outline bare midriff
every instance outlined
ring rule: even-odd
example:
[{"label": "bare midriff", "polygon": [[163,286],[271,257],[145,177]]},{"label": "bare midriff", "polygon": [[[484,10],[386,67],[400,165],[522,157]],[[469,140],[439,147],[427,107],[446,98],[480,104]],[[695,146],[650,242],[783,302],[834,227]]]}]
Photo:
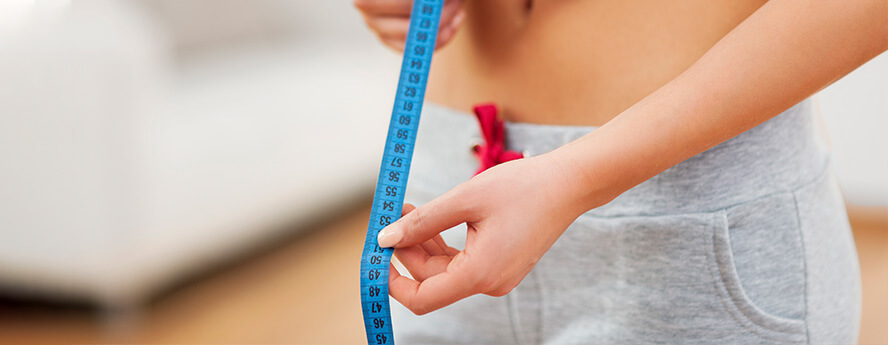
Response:
[{"label": "bare midriff", "polygon": [[450,43],[438,51],[433,65],[428,92],[429,101],[469,113],[474,104],[492,102],[500,106],[502,116],[509,121],[550,124],[600,126],[682,73],[730,31],[761,6],[764,0],[466,0],[466,17],[459,32]]}]

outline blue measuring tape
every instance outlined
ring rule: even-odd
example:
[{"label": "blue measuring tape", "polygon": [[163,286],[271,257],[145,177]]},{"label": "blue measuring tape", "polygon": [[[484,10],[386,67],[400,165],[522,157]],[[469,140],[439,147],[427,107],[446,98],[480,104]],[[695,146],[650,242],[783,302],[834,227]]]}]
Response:
[{"label": "blue measuring tape", "polygon": [[407,181],[432,57],[435,47],[443,0],[414,0],[398,85],[383,156],[373,201],[373,205],[361,261],[361,297],[364,321],[368,344],[394,344],[388,292],[389,266],[393,249],[378,247],[377,236],[379,231],[401,216]]}]

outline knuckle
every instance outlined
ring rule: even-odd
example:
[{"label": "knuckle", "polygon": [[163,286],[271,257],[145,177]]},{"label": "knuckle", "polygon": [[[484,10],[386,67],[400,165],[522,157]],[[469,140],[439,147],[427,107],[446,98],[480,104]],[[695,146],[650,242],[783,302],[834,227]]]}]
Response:
[{"label": "knuckle", "polygon": [[449,204],[453,205],[453,211],[465,214],[476,208],[475,204],[478,199],[478,195],[476,190],[465,184],[461,184],[450,191],[447,200]]},{"label": "knuckle", "polygon": [[413,313],[418,316],[421,316],[426,314],[432,311],[430,307],[427,304],[423,303],[419,303],[408,306],[408,309]]},{"label": "knuckle", "polygon": [[422,229],[425,222],[426,214],[426,210],[423,208],[417,208],[404,217],[406,222],[405,224],[405,237],[410,236],[410,233],[416,230]]},{"label": "knuckle", "polygon": [[473,189],[468,182],[465,182],[452,189],[452,193],[451,197],[455,199],[471,199],[473,193]]},{"label": "knuckle", "polygon": [[485,293],[490,291],[494,289],[497,285],[497,281],[491,277],[484,275],[475,277],[475,282],[474,286],[475,290],[481,292]]},{"label": "knuckle", "polygon": [[509,294],[513,289],[517,287],[517,283],[507,283],[509,284],[505,284],[494,290],[496,291],[493,292],[498,294],[498,296],[503,296]]},{"label": "knuckle", "polygon": [[501,297],[506,295],[511,292],[514,288],[515,287],[507,286],[500,286],[502,287],[495,288],[486,294],[496,297]]},{"label": "knuckle", "polygon": [[506,281],[499,280],[495,280],[484,292],[485,294],[497,297],[503,296],[509,293],[516,286],[513,284],[511,284]]}]

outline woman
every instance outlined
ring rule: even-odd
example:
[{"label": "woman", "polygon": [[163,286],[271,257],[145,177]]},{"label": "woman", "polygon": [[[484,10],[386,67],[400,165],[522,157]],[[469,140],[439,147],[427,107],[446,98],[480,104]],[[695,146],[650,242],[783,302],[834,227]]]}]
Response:
[{"label": "woman", "polygon": [[[417,144],[408,199],[422,205],[380,232],[380,245],[391,246],[413,279],[391,270],[390,295],[419,317],[395,311],[396,340],[418,343],[855,343],[859,326],[860,286],[856,254],[840,195],[829,172],[829,156],[813,123],[810,96],[888,48],[888,0],[824,1],[781,0],[711,1],[447,0],[439,40]],[[388,46],[403,49],[411,0],[354,0],[369,25]],[[476,108],[482,128],[467,114],[475,104],[494,101],[505,121],[505,153],[489,141],[470,150],[470,139],[492,131],[491,107]],[[504,161],[522,151],[525,158],[505,162],[473,177],[478,163]],[[439,233],[464,222],[466,230]]]}]

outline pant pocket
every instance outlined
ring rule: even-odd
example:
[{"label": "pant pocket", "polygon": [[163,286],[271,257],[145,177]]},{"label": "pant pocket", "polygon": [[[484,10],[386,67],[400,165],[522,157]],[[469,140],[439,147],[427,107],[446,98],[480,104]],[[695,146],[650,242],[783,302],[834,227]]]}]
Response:
[{"label": "pant pocket", "polygon": [[649,216],[600,217],[585,215],[575,221],[542,259],[534,270],[541,277],[542,309],[541,327],[545,343],[558,344],[608,343],[629,344],[644,344],[661,342],[681,344],[702,344],[723,342],[742,343],[750,341],[722,309],[720,300],[714,292],[709,266],[708,243],[713,228],[719,224],[720,215],[707,213]]},{"label": "pant pocket", "polygon": [[715,226],[711,236],[711,266],[718,294],[724,303],[725,310],[743,327],[767,339],[790,342],[806,340],[806,327],[804,318],[806,313],[806,272],[804,250],[794,196],[790,193],[783,193],[758,199],[728,208],[720,213],[720,226]]},{"label": "pant pocket", "polygon": [[[534,270],[541,279],[541,329],[543,342],[557,344],[580,343],[662,343],[701,344],[722,343],[767,344],[806,343],[804,321],[794,318],[796,311],[779,303],[772,303],[776,298],[768,293],[767,281],[761,282],[747,279],[750,272],[741,266],[739,273],[734,260],[729,227],[729,210],[719,210],[714,212],[641,216],[600,217],[583,215],[573,224],[543,258]],[[737,258],[742,263],[768,264],[755,260],[748,260],[744,252]],[[739,232],[741,222],[736,209],[732,218]],[[745,291],[743,282],[747,282],[751,289]],[[771,260],[760,256],[758,260]]]}]

